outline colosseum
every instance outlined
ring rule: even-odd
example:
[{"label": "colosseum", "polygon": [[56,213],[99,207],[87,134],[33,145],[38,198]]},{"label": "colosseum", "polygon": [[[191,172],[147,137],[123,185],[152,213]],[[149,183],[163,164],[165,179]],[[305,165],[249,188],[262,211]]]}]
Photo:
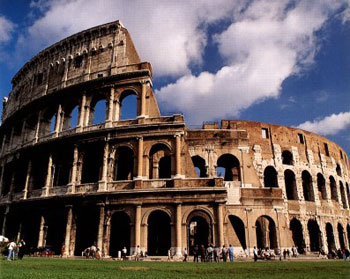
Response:
[{"label": "colosseum", "polygon": [[[101,249],[103,257],[115,257],[124,246],[128,248],[130,256],[138,245],[151,256],[167,255],[169,249],[178,257],[186,246],[191,253],[194,245],[234,245],[236,255],[244,251],[250,255],[254,246],[281,249],[297,246],[300,252],[311,253],[323,249],[327,251],[350,246],[350,171],[348,157],[341,147],[324,137],[299,129],[251,121],[231,120],[203,124],[202,129],[187,129],[183,115],[161,116],[152,87],[152,68],[149,62],[141,62],[129,33],[120,22],[116,21],[89,29],[69,37],[47,48],[27,62],[12,79],[12,90],[3,101],[2,122],[0,129],[1,148],[0,161],[0,221],[2,234],[11,239],[24,239],[29,247],[49,247],[58,255],[64,243],[66,256],[81,255],[82,250],[95,243]],[[135,101],[135,114],[131,119],[122,107],[130,97]],[[103,109],[104,117],[97,113]]]}]

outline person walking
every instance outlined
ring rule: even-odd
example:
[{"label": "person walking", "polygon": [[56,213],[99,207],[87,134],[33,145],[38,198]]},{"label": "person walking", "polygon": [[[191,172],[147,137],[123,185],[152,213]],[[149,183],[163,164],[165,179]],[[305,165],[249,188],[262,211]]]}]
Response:
[{"label": "person walking", "polygon": [[127,249],[125,246],[122,250],[122,258],[125,262],[127,254]]},{"label": "person walking", "polygon": [[8,245],[8,255],[7,260],[10,261],[11,261],[11,257],[13,261],[15,259],[15,255],[16,243],[13,241],[11,241]]},{"label": "person walking", "polygon": [[231,244],[230,243],[228,251],[229,257],[231,263],[234,262],[234,250]]},{"label": "person walking", "polygon": [[26,245],[23,239],[22,238],[18,244],[18,259],[23,259],[24,254],[25,250],[25,245]]},{"label": "person walking", "polygon": [[253,251],[254,261],[255,263],[258,259],[258,252],[256,247],[254,245]]},{"label": "person walking", "polygon": [[185,247],[183,252],[183,256],[184,256],[183,262],[187,262],[188,252],[186,247]]}]

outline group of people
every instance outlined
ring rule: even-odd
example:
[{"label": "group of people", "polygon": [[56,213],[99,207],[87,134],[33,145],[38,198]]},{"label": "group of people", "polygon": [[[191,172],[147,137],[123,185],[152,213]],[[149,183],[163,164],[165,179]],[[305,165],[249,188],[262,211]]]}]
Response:
[{"label": "group of people", "polygon": [[[199,258],[201,262],[218,262],[221,260],[225,262],[230,261],[230,262],[234,262],[234,250],[232,245],[230,244],[228,248],[224,245],[221,247],[214,247],[211,243],[206,249],[204,245],[197,246],[199,245],[195,245],[192,252],[194,257],[194,262],[199,262]],[[184,255],[184,261],[187,261],[188,253],[187,248],[185,248],[183,253]]]},{"label": "group of people", "polygon": [[266,260],[273,259],[276,257],[275,251],[267,247],[265,248],[261,248],[257,249],[254,245],[253,252],[254,261],[258,261],[256,260],[260,259]]},{"label": "group of people", "polygon": [[17,256],[18,259],[23,259],[24,254],[26,245],[23,239],[22,239],[17,243],[13,241],[9,242],[9,244],[7,245],[8,251],[7,261],[15,260],[16,256]]}]

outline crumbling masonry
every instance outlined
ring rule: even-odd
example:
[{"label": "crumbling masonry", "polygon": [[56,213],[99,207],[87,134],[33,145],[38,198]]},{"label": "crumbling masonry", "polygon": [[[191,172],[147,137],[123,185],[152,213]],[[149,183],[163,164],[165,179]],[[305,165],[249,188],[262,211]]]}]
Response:
[{"label": "crumbling masonry", "polygon": [[[161,116],[152,87],[152,69],[149,62],[141,62],[128,32],[120,22],[116,21],[87,30],[67,38],[42,51],[28,62],[12,79],[13,89],[8,98],[4,98],[0,139],[0,213],[2,234],[13,239],[24,238],[29,247],[50,247],[58,254],[63,243],[67,256],[80,255],[83,249],[95,243],[102,251],[103,257],[114,256],[125,246],[132,255],[137,244],[150,255],[166,255],[169,248],[178,256],[186,246],[191,251],[195,244],[234,245],[236,254],[244,250],[251,253],[253,247],[286,248],[294,245],[307,252],[342,248],[350,245],[349,183],[350,179],[348,158],[344,150],[324,137],[298,129],[256,122],[223,120],[220,127],[218,123],[205,123],[202,129],[187,129],[182,115]],[[137,108],[134,119],[125,119],[123,104],[127,98],[134,98]],[[97,112],[102,108],[105,112],[105,119],[98,121]]]}]

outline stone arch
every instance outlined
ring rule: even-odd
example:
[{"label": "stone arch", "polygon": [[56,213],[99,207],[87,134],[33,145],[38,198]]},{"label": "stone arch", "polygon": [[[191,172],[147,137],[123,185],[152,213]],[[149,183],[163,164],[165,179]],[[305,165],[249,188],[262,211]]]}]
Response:
[{"label": "stone arch", "polygon": [[114,162],[114,179],[115,181],[122,180],[132,180],[134,175],[133,176],[134,170],[134,163],[135,157],[134,150],[129,147],[130,146],[118,146],[115,151]]},{"label": "stone arch", "polygon": [[330,185],[331,195],[331,199],[335,201],[338,201],[338,196],[336,182],[333,176],[330,176],[329,179]]},{"label": "stone arch", "polygon": [[55,129],[57,116],[57,107],[49,107],[41,114],[40,125],[40,133],[39,131],[40,136],[44,136],[53,133]]},{"label": "stone arch", "polygon": [[336,172],[338,176],[342,176],[342,172],[341,167],[339,163],[337,163],[336,166]]},{"label": "stone arch", "polygon": [[220,156],[217,161],[217,171],[221,170],[224,171],[224,181],[241,181],[240,170],[240,163],[238,159],[234,155],[226,153]]},{"label": "stone arch", "polygon": [[350,224],[347,224],[347,235],[348,243],[348,247],[350,247]]},{"label": "stone arch", "polygon": [[173,216],[172,212],[169,208],[165,207],[157,207],[155,208],[149,209],[145,211],[142,217],[141,223],[142,225],[146,225],[148,224],[148,220],[151,213],[155,211],[161,211],[168,215],[172,222],[173,222]]},{"label": "stone arch", "polygon": [[287,198],[289,200],[298,200],[298,196],[296,182],[295,176],[294,172],[288,169],[284,172],[285,185]]},{"label": "stone arch", "polygon": [[264,186],[267,187],[278,187],[278,175],[276,169],[272,166],[267,166],[264,171]]},{"label": "stone arch", "polygon": [[339,244],[341,249],[344,249],[345,247],[344,231],[344,229],[341,223],[338,223],[337,228],[338,232]]},{"label": "stone arch", "polygon": [[347,197],[348,203],[348,207],[350,207],[350,192],[349,185],[346,181],[345,185]]},{"label": "stone arch", "polygon": [[345,191],[344,186],[342,182],[343,181],[339,181],[339,185],[341,197],[342,204],[344,209],[348,208],[348,207],[345,195]]},{"label": "stone arch", "polygon": [[315,201],[313,186],[312,181],[312,177],[308,171],[304,170],[302,173],[302,180],[303,192],[305,201]]},{"label": "stone arch", "polygon": [[30,141],[34,139],[36,134],[36,130],[38,118],[38,112],[34,112],[30,114],[29,114],[25,121],[25,122],[24,141],[26,142]]},{"label": "stone arch", "polygon": [[94,143],[90,143],[81,148],[83,151],[81,152],[82,160],[81,183],[94,183],[99,181],[101,177],[102,168],[104,151],[104,144],[101,142]]},{"label": "stone arch", "polygon": [[192,158],[191,158],[196,171],[198,177],[207,177],[207,171],[206,164],[205,160],[201,157],[197,155],[196,156],[192,156]]},{"label": "stone arch", "polygon": [[290,222],[290,229],[292,233],[292,237],[294,244],[295,247],[297,247],[299,253],[302,254],[305,252],[305,243],[303,235],[303,227],[301,223],[297,218],[293,218]]},{"label": "stone arch", "polygon": [[110,223],[111,229],[110,237],[109,254],[110,256],[115,257],[118,255],[118,251],[121,251],[125,246],[130,254],[131,242],[130,236],[131,234],[131,220],[130,215],[123,211],[114,211],[111,215]]},{"label": "stone arch", "polygon": [[206,247],[213,242],[213,224],[211,216],[206,212],[202,210],[195,209],[189,214],[186,221],[188,246],[190,254],[193,254],[193,250],[195,246],[201,247],[202,245]]},{"label": "stone arch", "polygon": [[263,216],[258,217],[255,223],[256,231],[256,236],[257,248],[264,248],[269,247],[267,248],[273,249],[278,248],[277,236],[277,232],[275,223],[273,219],[269,216],[265,215],[261,215]]},{"label": "stone arch", "polygon": [[99,124],[105,122],[105,121],[107,117],[107,97],[105,92],[100,92],[92,95],[89,103],[89,119],[88,124],[91,125]]},{"label": "stone arch", "polygon": [[281,157],[282,159],[282,164],[289,165],[294,165],[293,154],[288,150],[284,150],[282,153]]},{"label": "stone arch", "polygon": [[228,218],[230,222],[231,226],[228,231],[230,236],[232,236],[229,242],[230,243],[235,247],[241,247],[244,251],[247,247],[246,242],[245,230],[245,226],[244,223],[240,217],[233,215],[229,215]]},{"label": "stone arch", "polygon": [[52,154],[53,174],[53,186],[61,186],[66,185],[70,182],[72,165],[73,165],[73,153],[74,153],[73,149],[68,147],[61,150],[57,151]]},{"label": "stone arch", "polygon": [[319,194],[320,199],[325,200],[327,200],[326,183],[326,182],[323,175],[320,173],[318,173],[317,176],[317,186]]},{"label": "stone arch", "polygon": [[150,179],[169,178],[171,178],[172,171],[171,162],[171,150],[167,147],[169,146],[162,144],[164,143],[155,143],[150,150],[149,155],[149,175]]},{"label": "stone arch", "polygon": [[308,227],[309,238],[310,244],[310,251],[319,251],[322,246],[322,242],[321,231],[318,224],[316,220],[312,219],[309,219],[307,227]]},{"label": "stone arch", "polygon": [[76,103],[72,104],[74,105],[67,105],[63,107],[63,111],[64,113],[62,130],[67,130],[73,128],[74,128],[78,125],[79,121],[79,117],[81,109],[80,105]]},{"label": "stone arch", "polygon": [[[136,91],[132,89],[125,89],[120,93],[119,98],[119,107],[120,105],[119,112],[119,120],[132,119],[134,119],[140,114],[139,109],[139,99],[138,95]],[[136,107],[131,107],[131,105],[135,106]],[[129,111],[132,110],[132,112]]]},{"label": "stone arch", "polygon": [[333,250],[336,250],[335,240],[334,235],[333,226],[328,222],[325,227],[326,229],[326,233],[328,249],[329,252]]},{"label": "stone arch", "polygon": [[152,256],[164,256],[168,254],[168,251],[171,247],[171,218],[165,211],[161,210],[153,210],[149,215],[147,220],[148,226],[147,225],[148,232],[148,236],[147,240],[148,242],[147,246],[148,250],[148,254]]}]

